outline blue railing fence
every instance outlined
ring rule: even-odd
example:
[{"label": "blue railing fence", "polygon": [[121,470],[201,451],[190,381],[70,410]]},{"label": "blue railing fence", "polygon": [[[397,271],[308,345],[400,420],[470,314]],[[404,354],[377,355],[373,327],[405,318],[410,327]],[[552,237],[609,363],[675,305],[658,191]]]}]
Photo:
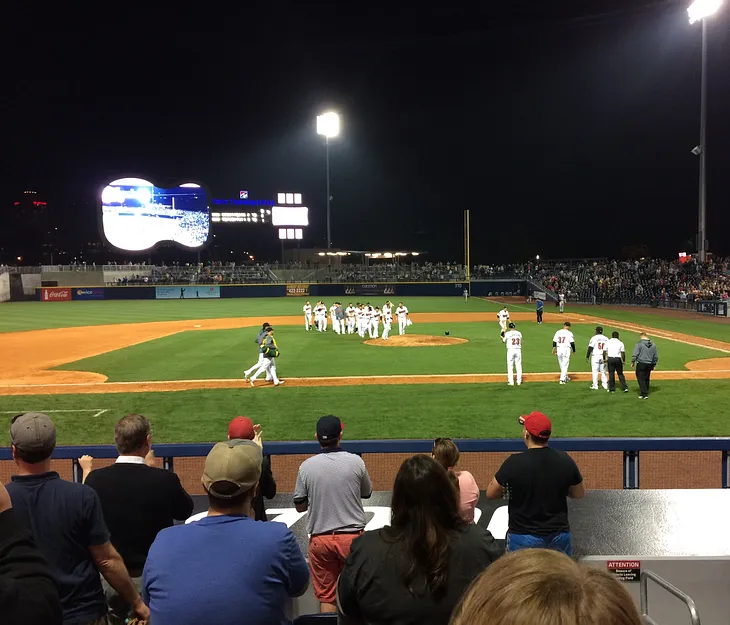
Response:
[{"label": "blue railing fence", "polygon": [[[721,464],[722,488],[730,488],[730,437],[696,437],[695,438],[558,438],[551,440],[551,446],[566,452],[623,452],[623,489],[636,489],[640,487],[640,456],[642,452],[666,452],[670,451],[693,452],[721,451]],[[430,453],[434,442],[430,439],[406,439],[402,440],[343,441],[342,448],[355,454]],[[57,446],[52,458],[61,460],[65,459],[73,462],[74,481],[81,481],[81,473],[77,459],[85,454],[98,458],[116,458],[118,453],[114,445]],[[488,453],[493,452],[512,453],[525,450],[522,439],[454,439],[461,453]],[[192,443],[188,444],[155,444],[153,448],[157,457],[162,458],[164,467],[173,471],[175,458],[190,457],[206,457],[214,443]],[[314,440],[293,442],[265,442],[263,451],[266,456],[301,454],[314,455],[320,447]],[[0,447],[0,461],[12,460],[10,447]]]}]

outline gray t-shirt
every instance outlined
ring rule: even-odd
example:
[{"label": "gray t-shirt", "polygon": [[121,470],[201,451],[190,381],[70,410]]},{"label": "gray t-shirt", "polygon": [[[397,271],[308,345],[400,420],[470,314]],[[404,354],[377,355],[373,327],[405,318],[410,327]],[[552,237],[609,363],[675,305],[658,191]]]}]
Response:
[{"label": "gray t-shirt", "polygon": [[324,451],[306,460],[301,464],[297,478],[294,495],[294,503],[308,502],[308,531],[310,535],[335,531],[364,529],[366,521],[361,499],[370,497],[372,490],[372,484],[363,460],[359,456],[337,448],[332,451]]}]

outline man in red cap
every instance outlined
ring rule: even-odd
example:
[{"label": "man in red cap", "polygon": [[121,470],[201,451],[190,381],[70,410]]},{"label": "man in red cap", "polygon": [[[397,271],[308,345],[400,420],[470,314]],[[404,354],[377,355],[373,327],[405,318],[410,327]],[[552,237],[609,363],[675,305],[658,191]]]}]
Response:
[{"label": "man in red cap", "polygon": [[507,552],[530,548],[548,548],[572,555],[572,540],[568,519],[566,496],[577,500],[585,496],[585,488],[582,475],[574,461],[567,453],[547,446],[552,432],[551,420],[543,413],[535,411],[518,419],[523,428],[523,438],[528,451],[511,455],[502,465],[487,488],[487,497],[491,499],[508,497],[509,529],[506,539]]},{"label": "man in red cap", "polygon": [[[256,493],[253,500],[254,517],[256,521],[267,521],[263,498],[272,499],[276,494],[276,482],[272,473],[270,456],[263,455],[261,475]],[[228,440],[251,440],[256,443],[263,449],[261,426],[258,424],[254,425],[252,421],[248,417],[242,416],[238,416],[231,421],[228,428]]]}]

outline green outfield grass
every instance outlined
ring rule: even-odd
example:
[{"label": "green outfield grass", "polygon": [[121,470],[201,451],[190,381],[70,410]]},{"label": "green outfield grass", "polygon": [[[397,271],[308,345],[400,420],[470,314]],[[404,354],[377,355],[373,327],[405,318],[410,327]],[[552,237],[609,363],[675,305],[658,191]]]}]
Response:
[{"label": "green outfield grass", "polygon": [[[329,329],[326,333],[308,332],[298,326],[281,326],[274,331],[282,355],[277,362],[279,377],[354,376],[372,375],[497,373],[506,371],[505,348],[500,338],[497,321],[487,323],[415,324],[409,328],[409,333],[442,336],[447,329],[452,336],[468,339],[469,343],[435,347],[382,347],[364,344],[358,335],[339,336]],[[130,381],[241,378],[244,371],[256,361],[255,328],[184,332],[64,365],[59,369],[91,371],[107,375],[110,381]],[[552,338],[560,324],[537,324],[524,322],[517,325],[523,335],[523,368],[525,372],[558,371],[556,359],[552,354]],[[662,370],[681,370],[688,361],[727,355],[717,351],[657,338]],[[574,371],[591,371],[585,360],[587,344],[594,331],[593,326],[573,324],[577,350],[570,368]],[[638,338],[636,333],[620,332],[629,350]],[[605,332],[610,333],[611,328],[606,325]]]},{"label": "green outfield grass", "polygon": [[[630,436],[725,436],[730,434],[730,424],[718,407],[725,405],[730,389],[730,381],[660,381],[654,384],[649,401],[638,401],[635,380],[630,380],[631,392],[611,394],[588,390],[588,384],[575,382],[561,387],[556,383],[530,383],[517,388],[504,385],[412,385],[296,388],[292,387],[231,390],[203,390],[156,393],[0,397],[0,410],[8,422],[12,413],[28,410],[48,411],[58,426],[58,444],[112,444],[114,423],[121,415],[140,411],[152,420],[155,442],[203,442],[223,439],[231,417],[245,414],[263,425],[266,440],[312,440],[317,417],[330,412],[344,419],[347,439],[431,438],[439,436],[466,438],[518,438],[517,415],[540,409],[553,418],[555,437]],[[1,444],[8,444],[7,428],[3,429]]]},{"label": "green outfield grass", "polygon": [[[505,384],[415,385],[217,389],[174,392],[0,397],[0,419],[25,410],[48,410],[59,426],[59,444],[111,443],[113,422],[127,412],[142,412],[152,418],[157,442],[213,441],[222,438],[231,416],[245,414],[264,424],[266,440],[310,440],[317,417],[327,413],[339,414],[345,422],[347,439],[458,437],[517,437],[520,431],[515,422],[517,415],[539,408],[555,419],[555,436],[730,436],[727,409],[730,380],[656,381],[648,402],[638,402],[636,383],[629,370],[630,394],[590,391],[587,383],[530,383],[516,389]],[[410,330],[414,333],[441,335],[446,331],[470,341],[464,345],[424,348],[388,348],[363,345],[358,337],[304,332],[301,326],[281,326],[276,333],[282,354],[279,364],[280,377],[412,374],[490,373],[505,372],[504,352],[496,320],[484,323],[416,323]],[[108,375],[112,381],[236,378],[256,359],[253,327],[234,330],[190,331],[65,365],[64,369],[95,371]],[[69,302],[50,305],[35,302],[0,305],[0,332],[149,321],[300,315],[304,298],[263,299]],[[566,310],[703,337],[728,340],[730,327],[707,318],[658,317],[640,309],[610,310],[594,306]],[[524,336],[524,371],[558,371],[550,346],[556,324],[536,325],[533,321],[517,323]],[[484,300],[453,298],[407,298],[406,303],[412,312],[496,312],[501,306]],[[682,369],[687,361],[729,355],[659,338],[660,369]],[[579,348],[571,364],[571,371],[589,371],[583,357],[593,324],[573,326]],[[629,351],[637,334],[619,329]],[[512,312],[532,312],[533,306],[510,305]]]}]

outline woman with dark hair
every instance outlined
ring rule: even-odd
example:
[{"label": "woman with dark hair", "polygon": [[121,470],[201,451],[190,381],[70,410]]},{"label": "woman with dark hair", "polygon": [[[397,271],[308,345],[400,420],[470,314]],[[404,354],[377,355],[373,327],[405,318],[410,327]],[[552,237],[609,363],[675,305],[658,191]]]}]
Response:
[{"label": "woman with dark hair", "polygon": [[403,462],[394,483],[391,507],[392,519],[389,527],[366,533],[354,541],[338,583],[338,604],[342,623],[377,625],[446,625],[455,606],[470,583],[501,554],[490,532],[464,520],[460,513],[458,493],[443,467],[427,455],[417,455]]},{"label": "woman with dark hair", "polygon": [[461,455],[455,443],[449,438],[436,438],[432,450],[432,457],[447,470],[448,476],[459,492],[460,498],[460,509],[462,517],[468,522],[474,523],[475,508],[479,498],[479,488],[472,474],[467,471],[454,471]]}]

